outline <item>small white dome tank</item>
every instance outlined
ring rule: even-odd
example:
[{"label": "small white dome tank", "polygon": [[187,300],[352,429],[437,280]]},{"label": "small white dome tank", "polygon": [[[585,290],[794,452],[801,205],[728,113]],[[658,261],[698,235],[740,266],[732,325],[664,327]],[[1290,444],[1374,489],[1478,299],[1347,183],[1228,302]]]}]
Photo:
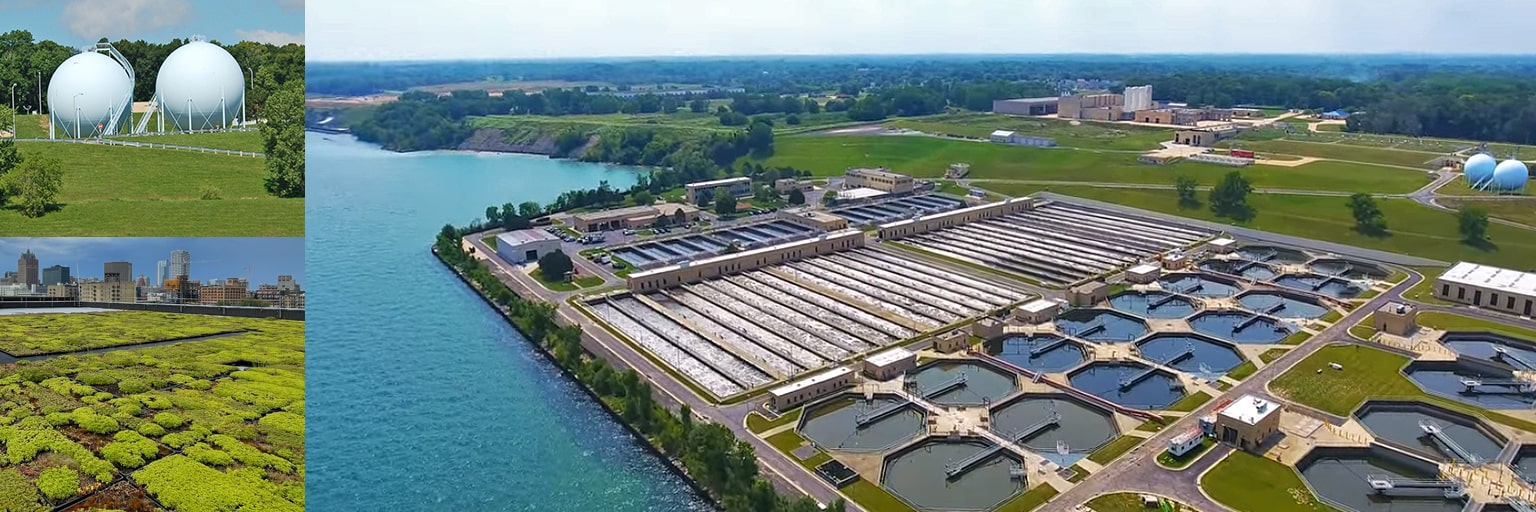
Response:
[{"label": "small white dome tank", "polygon": [[86,138],[100,135],[117,120],[115,134],[130,130],[133,82],[127,70],[113,57],[94,51],[86,51],[66,59],[54,72],[48,83],[47,100],[54,128],[68,138]]},{"label": "small white dome tank", "polygon": [[1528,167],[1521,161],[1513,159],[1508,159],[1498,164],[1491,178],[1490,189],[1502,191],[1514,191],[1523,189],[1529,177]]},{"label": "small white dome tank", "polygon": [[225,49],[194,37],[192,41],[174,50],[166,59],[159,70],[156,82],[156,91],[166,118],[180,131],[225,129],[240,121],[245,90],[244,74],[236,60]]},{"label": "small white dome tank", "polygon": [[1490,155],[1486,153],[1479,153],[1469,158],[1464,167],[1464,172],[1470,185],[1479,185],[1487,181],[1493,177],[1494,171],[1497,164],[1496,160]]}]

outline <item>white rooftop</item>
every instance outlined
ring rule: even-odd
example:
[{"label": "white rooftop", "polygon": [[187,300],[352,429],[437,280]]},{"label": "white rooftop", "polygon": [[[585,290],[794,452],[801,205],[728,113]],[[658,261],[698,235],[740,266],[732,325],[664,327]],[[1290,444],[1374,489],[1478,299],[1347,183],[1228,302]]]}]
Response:
[{"label": "white rooftop", "polygon": [[631,274],[631,278],[641,278],[663,272],[675,271],[683,266],[701,266],[728,260],[747,259],[762,254],[782,250],[788,248],[818,243],[825,240],[858,236],[863,236],[862,231],[855,229],[845,229],[823,234],[816,237],[757,248],[744,251],[697,259],[677,265],[672,265]]},{"label": "white rooftop", "polygon": [[1216,238],[1218,239],[1211,240],[1208,244],[1215,246],[1227,246],[1235,244],[1237,242],[1233,239],[1229,238]]},{"label": "white rooftop", "polygon": [[1150,274],[1159,271],[1160,267],[1152,264],[1141,264],[1129,269],[1127,273],[1134,274]]},{"label": "white rooftop", "polygon": [[1032,313],[1039,313],[1057,306],[1056,302],[1044,299],[1040,299],[1025,304],[1019,307],[1024,311]]},{"label": "white rooftop", "polygon": [[913,352],[903,347],[897,347],[870,356],[865,360],[870,364],[882,367],[910,358],[914,356]]},{"label": "white rooftop", "polygon": [[1005,130],[995,130],[990,136],[997,137],[1009,137],[1013,136],[1017,132]]},{"label": "white rooftop", "polygon": [[888,193],[877,189],[864,187],[860,187],[841,191],[837,194],[840,199],[861,199],[880,196]]},{"label": "white rooftop", "polygon": [[739,177],[720,179],[700,182],[690,183],[686,185],[686,188],[710,187],[717,186],[726,185],[744,182],[750,182],[750,178],[743,176],[744,177]]},{"label": "white rooftop", "polygon": [[1244,395],[1227,405],[1220,411],[1219,415],[1251,425],[1258,423],[1262,419],[1278,410],[1278,404],[1250,395]]},{"label": "white rooftop", "polygon": [[557,241],[560,239],[549,233],[538,229],[526,229],[503,233],[497,236],[498,241],[504,241],[513,246],[534,242],[545,241]]},{"label": "white rooftop", "polygon": [[960,216],[969,213],[979,211],[1002,204],[1024,201],[1033,201],[1033,197],[1026,196],[1011,198],[996,202],[980,204],[973,206],[936,213],[913,219],[908,219],[896,221],[877,226],[881,229],[887,229],[899,226],[904,224],[908,224],[940,218]]},{"label": "white rooftop", "polygon": [[852,371],[846,367],[838,367],[800,380],[794,381],[770,390],[770,393],[775,396],[785,396],[815,385],[847,375]]},{"label": "white rooftop", "polygon": [[1459,262],[1441,275],[1439,279],[1448,282],[1491,289],[1503,292],[1525,296],[1536,296],[1536,273],[1518,271],[1467,262]]}]

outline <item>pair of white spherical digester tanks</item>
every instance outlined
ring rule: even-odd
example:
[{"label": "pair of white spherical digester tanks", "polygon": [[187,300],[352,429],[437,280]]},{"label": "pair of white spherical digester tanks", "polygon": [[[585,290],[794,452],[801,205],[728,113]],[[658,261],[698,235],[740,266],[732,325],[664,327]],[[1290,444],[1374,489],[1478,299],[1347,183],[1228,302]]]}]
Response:
[{"label": "pair of white spherical digester tanks", "polygon": [[[67,59],[56,69],[48,85],[47,98],[54,129],[67,138],[84,138],[126,133],[134,129],[132,113],[134,78],[130,64],[108,45],[100,44]],[[221,47],[205,41],[195,39],[173,51],[162,64],[158,73],[155,89],[161,115],[178,131],[209,130],[227,128],[241,121],[245,89],[244,74],[235,59]]]}]

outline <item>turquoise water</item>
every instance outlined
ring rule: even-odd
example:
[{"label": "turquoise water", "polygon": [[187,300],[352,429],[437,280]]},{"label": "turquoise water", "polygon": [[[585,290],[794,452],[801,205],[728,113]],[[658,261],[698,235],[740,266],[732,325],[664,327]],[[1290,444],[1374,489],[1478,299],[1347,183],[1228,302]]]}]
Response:
[{"label": "turquoise water", "polygon": [[430,241],[445,223],[463,224],[483,215],[486,205],[529,200],[548,201],[566,189],[596,186],[601,179],[623,188],[636,181],[632,170],[525,156],[451,153],[392,154],[341,136],[310,133],[306,137],[308,155],[307,270],[311,290],[308,325],[308,509],[325,511],[434,510],[688,511],[709,509],[682,480],[678,479],[429,254]]}]

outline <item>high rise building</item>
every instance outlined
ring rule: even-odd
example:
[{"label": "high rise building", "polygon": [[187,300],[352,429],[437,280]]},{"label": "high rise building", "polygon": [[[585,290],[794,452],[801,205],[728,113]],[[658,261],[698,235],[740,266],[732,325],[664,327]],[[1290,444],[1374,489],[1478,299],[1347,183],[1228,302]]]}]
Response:
[{"label": "high rise building", "polygon": [[190,255],[188,251],[182,250],[174,250],[171,255],[169,278],[179,277],[184,278],[190,277]]},{"label": "high rise building", "polygon": [[45,286],[60,285],[66,285],[71,283],[70,267],[58,265],[54,265],[42,270],[42,280],[41,284]]},{"label": "high rise building", "polygon": [[18,263],[18,272],[17,283],[24,285],[36,285],[40,284],[39,271],[39,264],[35,255],[29,249],[20,256]]},{"label": "high rise building", "polygon": [[107,281],[82,284],[79,288],[80,299],[85,302],[137,302],[137,296],[134,284],[126,279],[119,281]]},{"label": "high rise building", "polygon": [[1126,87],[1124,91],[1124,112],[1133,112],[1152,109],[1152,85],[1144,85],[1137,87]]},{"label": "high rise building", "polygon": [[295,281],[291,275],[279,275],[277,281],[277,289],[284,292],[300,292],[300,285]]},{"label": "high rise building", "polygon": [[145,275],[140,275],[135,282],[136,286],[140,288],[146,288],[150,286],[148,277]]},{"label": "high rise building", "polygon": [[108,282],[119,282],[132,283],[132,264],[129,262],[106,262],[104,266],[103,281]]},{"label": "high rise building", "polygon": [[167,260],[159,260],[156,265],[156,277],[154,283],[154,287],[163,287],[165,282],[168,278],[167,274],[169,269]]}]

